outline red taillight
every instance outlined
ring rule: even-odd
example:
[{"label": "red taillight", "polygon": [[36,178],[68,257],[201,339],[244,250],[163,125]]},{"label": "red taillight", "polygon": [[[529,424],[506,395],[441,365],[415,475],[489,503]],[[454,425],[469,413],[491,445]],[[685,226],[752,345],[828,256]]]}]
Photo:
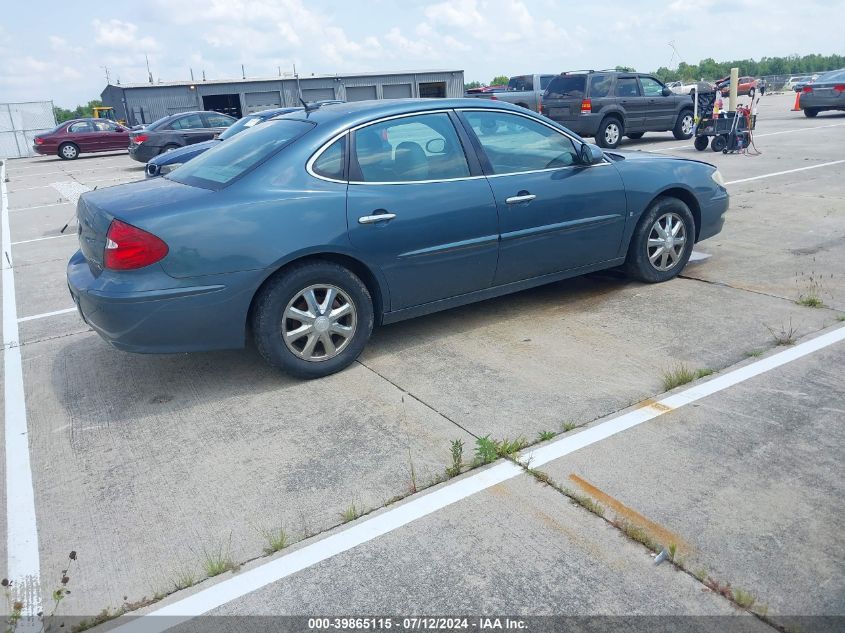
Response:
[{"label": "red taillight", "polygon": [[165,257],[169,250],[167,244],[153,234],[118,220],[114,219],[109,226],[104,253],[104,267],[113,270],[128,270],[141,268],[159,261]]},{"label": "red taillight", "polygon": [[845,84],[837,84],[833,86],[833,90],[840,93],[845,91]]},{"label": "red taillight", "polygon": [[804,85],[802,89],[802,92],[807,93],[813,92],[813,90],[812,86],[808,85]]},{"label": "red taillight", "polygon": [[582,99],[581,106],[581,113],[584,114],[591,113],[592,109],[591,103],[591,99]]},{"label": "red taillight", "polygon": [[490,98],[492,100],[498,100],[498,99],[495,95],[491,95]]},{"label": "red taillight", "polygon": [[133,140],[135,144],[140,144],[144,142],[148,139],[148,135],[146,134],[138,134],[133,137]]},{"label": "red taillight", "polygon": [[39,137],[35,137],[34,139],[34,143],[37,145],[41,145],[45,142],[44,141],[43,139]]}]

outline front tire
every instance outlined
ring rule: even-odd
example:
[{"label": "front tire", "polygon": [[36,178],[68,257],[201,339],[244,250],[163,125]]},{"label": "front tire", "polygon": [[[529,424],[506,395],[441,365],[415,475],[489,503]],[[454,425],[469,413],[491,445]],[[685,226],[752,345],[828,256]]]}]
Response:
[{"label": "front tire", "polygon": [[74,160],[78,158],[79,154],[79,147],[73,143],[67,142],[59,146],[57,153],[60,158],[64,160]]},{"label": "front tire", "polygon": [[689,207],[681,200],[671,197],[659,197],[648,208],[639,222],[630,242],[626,262],[626,271],[631,277],[647,283],[655,283],[667,281],[678,275],[688,262],[692,250],[695,237],[695,223]]},{"label": "front tire", "polygon": [[354,273],[339,265],[325,261],[313,261],[296,265],[279,273],[268,281],[256,297],[252,319],[254,339],[259,352],[270,365],[298,377],[307,379],[323,377],[344,369],[360,355],[372,332],[374,320],[372,299],[366,286]]},{"label": "front tire", "polygon": [[617,147],[624,133],[623,125],[616,117],[606,117],[601,123],[595,137],[598,145],[604,148],[613,149]]},{"label": "front tire", "polygon": [[819,112],[819,110],[812,108],[805,108],[803,111],[804,115],[809,118],[813,118],[817,116]]},{"label": "front tire", "polygon": [[679,115],[674,127],[673,132],[674,138],[677,140],[684,140],[692,138],[694,122],[693,112],[688,110],[684,110]]}]

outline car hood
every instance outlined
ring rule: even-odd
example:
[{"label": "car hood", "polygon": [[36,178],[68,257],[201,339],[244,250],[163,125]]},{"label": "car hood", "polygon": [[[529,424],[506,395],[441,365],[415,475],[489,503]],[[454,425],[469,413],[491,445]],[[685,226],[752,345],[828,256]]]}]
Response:
[{"label": "car hood", "polygon": [[194,144],[172,150],[159,155],[147,162],[158,166],[175,164],[176,163],[183,163],[193,158],[220,143],[220,139],[214,139]]}]

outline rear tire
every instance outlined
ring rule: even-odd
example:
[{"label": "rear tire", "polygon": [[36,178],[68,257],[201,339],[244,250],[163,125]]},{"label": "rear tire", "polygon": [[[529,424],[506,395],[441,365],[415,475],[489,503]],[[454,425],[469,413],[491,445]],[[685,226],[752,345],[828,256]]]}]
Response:
[{"label": "rear tire", "polygon": [[635,140],[642,138],[644,136],[644,132],[636,132],[632,133],[628,133],[627,136],[629,138]]},{"label": "rear tire", "polygon": [[618,118],[608,116],[603,119],[595,136],[597,144],[601,147],[611,149],[617,148],[624,132],[624,127]]},{"label": "rear tire", "polygon": [[803,110],[804,115],[809,118],[813,118],[817,116],[819,112],[819,110],[812,108],[807,108]]},{"label": "rear tire", "polygon": [[[659,197],[647,209],[640,220],[630,241],[625,267],[629,276],[647,283],[657,283],[667,281],[678,275],[688,262],[692,250],[695,237],[695,222],[689,207],[682,201],[673,197]],[[671,233],[671,240],[667,237]]]},{"label": "rear tire", "polygon": [[711,142],[711,147],[712,151],[716,152],[720,152],[726,149],[727,145],[727,140],[726,136],[722,135],[714,136]]},{"label": "rear tire", "polygon": [[370,337],[374,325],[373,303],[368,289],[358,277],[342,266],[326,261],[312,261],[296,265],[277,274],[268,281],[256,297],[253,309],[252,328],[255,344],[262,357],[271,365],[297,377],[309,379],[323,377],[339,371],[351,364],[360,354]]},{"label": "rear tire", "polygon": [[692,110],[683,110],[679,115],[674,127],[673,132],[674,138],[677,140],[685,140],[691,138],[693,133],[694,119]]},{"label": "rear tire", "polygon": [[75,143],[67,142],[62,144],[58,147],[57,154],[61,159],[66,160],[73,160],[77,159],[80,153],[79,148]]},{"label": "rear tire", "polygon": [[699,151],[703,151],[707,149],[709,142],[707,136],[697,136],[694,142],[695,149]]}]

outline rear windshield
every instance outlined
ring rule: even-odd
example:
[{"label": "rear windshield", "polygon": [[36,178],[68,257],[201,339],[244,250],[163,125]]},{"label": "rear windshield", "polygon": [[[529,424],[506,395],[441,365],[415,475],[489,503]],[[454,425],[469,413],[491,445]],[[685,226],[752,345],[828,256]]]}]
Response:
[{"label": "rear windshield", "polygon": [[549,84],[543,99],[550,99],[570,97],[580,98],[583,96],[585,85],[585,75],[562,75],[554,78]]},{"label": "rear windshield", "polygon": [[508,90],[513,91],[528,91],[533,90],[533,76],[529,75],[524,76],[516,76],[511,78],[508,82]]},{"label": "rear windshield", "polygon": [[170,173],[165,177],[181,183],[214,190],[221,189],[270,157],[313,128],[314,124],[309,122],[290,119],[270,120],[265,124],[255,126],[196,157]]},{"label": "rear windshield", "polygon": [[252,127],[262,122],[263,117],[256,115],[249,115],[240,119],[230,126],[217,137],[223,140],[231,137],[244,130]]}]

